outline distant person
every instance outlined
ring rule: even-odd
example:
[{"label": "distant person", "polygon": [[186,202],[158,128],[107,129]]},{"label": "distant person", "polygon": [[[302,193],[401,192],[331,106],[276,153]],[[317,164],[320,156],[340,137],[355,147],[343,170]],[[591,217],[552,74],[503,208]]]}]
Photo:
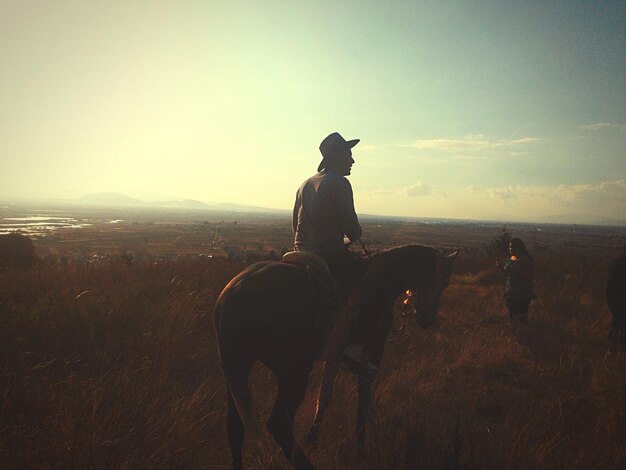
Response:
[{"label": "distant person", "polygon": [[609,338],[615,341],[619,341],[626,342],[626,246],[625,244],[622,254],[609,264],[606,291],[606,297],[607,305],[611,312],[613,318]]},{"label": "distant person", "polygon": [[[365,270],[365,262],[361,257],[349,251],[348,246],[360,238],[362,231],[355,209],[351,184],[346,177],[351,174],[351,168],[355,161],[352,156],[352,149],[361,139],[345,140],[338,132],[333,132],[322,141],[319,147],[322,157],[316,174],[305,180],[297,191],[293,214],[292,226],[294,234],[294,251],[303,251],[315,253],[325,260],[333,277],[336,281],[340,296],[345,301]],[[348,346],[344,352],[344,359],[351,361],[354,368],[370,366],[361,346],[352,344]]]},{"label": "distant person", "polygon": [[498,268],[503,270],[506,275],[505,296],[510,319],[527,324],[530,301],[534,298],[533,281],[535,263],[522,240],[518,238],[511,238],[509,245],[509,256],[503,262],[499,257],[496,262]]}]

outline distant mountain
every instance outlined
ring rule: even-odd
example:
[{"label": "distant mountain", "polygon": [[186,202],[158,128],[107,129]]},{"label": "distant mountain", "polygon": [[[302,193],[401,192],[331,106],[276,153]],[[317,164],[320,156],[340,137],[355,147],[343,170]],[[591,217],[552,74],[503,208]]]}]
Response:
[{"label": "distant mountain", "polygon": [[291,211],[284,209],[275,209],[256,206],[249,205],[245,205],[230,203],[217,203],[210,206],[211,210],[227,211],[242,212],[252,212],[279,213],[286,213]]},{"label": "distant mountain", "polygon": [[112,192],[86,194],[79,199],[79,203],[92,206],[121,207],[177,209],[188,210],[222,212],[247,212],[270,213],[284,213],[289,212],[286,210],[266,208],[255,206],[230,203],[213,203],[209,204],[196,200],[190,199],[153,202],[149,203],[120,193]]},{"label": "distant mountain", "polygon": [[83,195],[80,199],[81,203],[92,205],[121,206],[126,206],[130,207],[135,206],[142,206],[146,204],[142,201],[120,193],[112,192],[104,192],[102,193],[95,193]]},{"label": "distant mountain", "polygon": [[181,201],[175,200],[158,202],[150,203],[151,206],[166,208],[170,208],[193,209],[200,210],[205,209],[207,210],[212,208],[212,206],[196,200],[190,199],[186,199]]}]

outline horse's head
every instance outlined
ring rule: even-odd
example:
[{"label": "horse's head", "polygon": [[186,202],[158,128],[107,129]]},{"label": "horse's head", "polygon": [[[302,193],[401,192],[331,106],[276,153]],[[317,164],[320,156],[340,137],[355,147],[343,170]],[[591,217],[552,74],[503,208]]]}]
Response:
[{"label": "horse's head", "polygon": [[437,252],[436,260],[432,280],[427,284],[416,288],[413,301],[416,314],[415,317],[417,323],[424,328],[431,326],[435,321],[441,296],[443,292],[448,285],[454,259],[458,256],[459,249],[454,252],[447,255]]}]

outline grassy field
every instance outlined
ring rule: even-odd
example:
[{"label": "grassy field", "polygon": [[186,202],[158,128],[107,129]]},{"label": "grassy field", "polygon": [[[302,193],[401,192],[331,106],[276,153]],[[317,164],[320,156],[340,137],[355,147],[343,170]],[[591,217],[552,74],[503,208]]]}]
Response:
[{"label": "grassy field", "polygon": [[[626,468],[626,350],[607,341],[610,317],[603,298],[608,255],[581,253],[575,254],[535,253],[537,300],[531,304],[529,325],[511,325],[502,297],[503,279],[493,268],[492,260],[477,254],[459,256],[452,281],[443,298],[438,325],[426,331],[410,322],[404,332],[391,333],[376,386],[373,414],[364,451],[357,453],[355,433],[356,382],[346,371],[341,371],[317,449],[305,450],[320,469],[500,468],[547,469]],[[147,261],[118,258],[100,262],[45,263],[32,269],[0,272],[0,468],[229,468],[230,458],[225,429],[225,388],[220,374],[212,322],[212,308],[221,287],[245,265],[221,258]],[[260,365],[251,376],[251,389],[267,417],[274,395],[273,377]],[[278,449],[262,454],[247,445],[245,458],[248,468],[290,468]],[[301,436],[313,417],[313,389],[320,379],[319,364],[311,374],[310,390],[296,420],[296,435]]]}]

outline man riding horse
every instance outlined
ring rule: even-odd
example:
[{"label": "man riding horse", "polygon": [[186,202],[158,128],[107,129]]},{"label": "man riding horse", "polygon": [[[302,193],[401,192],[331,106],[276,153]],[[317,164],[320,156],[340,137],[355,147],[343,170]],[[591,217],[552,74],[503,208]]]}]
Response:
[{"label": "man riding horse", "polygon": [[357,375],[358,395],[356,427],[357,441],[361,448],[365,442],[365,426],[369,413],[377,367],[381,363],[387,336],[392,326],[395,300],[408,289],[420,293],[418,303],[413,296],[416,322],[425,328],[435,321],[441,296],[448,283],[454,257],[459,251],[446,255],[432,247],[413,245],[394,247],[364,259],[350,253],[343,241],[345,235],[351,243],[360,237],[361,229],[354,209],[352,189],[346,178],[354,162],[351,150],[359,140],[347,141],[336,132],[326,138],[319,147],[323,157],[316,174],[304,182],[298,191],[293,216],[296,251],[285,254],[281,261],[260,261],[247,267],[230,281],[221,292],[214,309],[214,319],[220,363],[227,385],[228,414],[227,420],[228,440],[235,470],[243,469],[243,442],[246,434],[261,447],[266,438],[248,386],[249,373],[258,361],[274,372],[277,386],[276,401],[265,426],[295,468],[308,470],[313,467],[293,434],[293,425],[297,410],[303,401],[314,361],[322,360],[324,364],[314,420],[304,439],[312,445],[316,442],[321,421],[330,402],[340,356]]},{"label": "man riding horse", "polygon": [[[350,175],[352,166],[355,162],[352,156],[352,148],[358,144],[361,139],[345,140],[338,132],[333,132],[322,141],[319,148],[323,158],[318,167],[318,172],[303,182],[296,194],[292,223],[295,239],[294,247],[297,252],[307,252],[317,254],[325,260],[343,301],[347,299],[366,268],[366,263],[362,258],[349,251],[347,246],[360,238],[362,231],[354,206],[352,187],[346,176]],[[350,344],[343,350],[342,357],[353,372],[366,370],[376,373],[376,367],[368,361],[361,344]],[[346,237],[349,243],[345,243]]]}]

